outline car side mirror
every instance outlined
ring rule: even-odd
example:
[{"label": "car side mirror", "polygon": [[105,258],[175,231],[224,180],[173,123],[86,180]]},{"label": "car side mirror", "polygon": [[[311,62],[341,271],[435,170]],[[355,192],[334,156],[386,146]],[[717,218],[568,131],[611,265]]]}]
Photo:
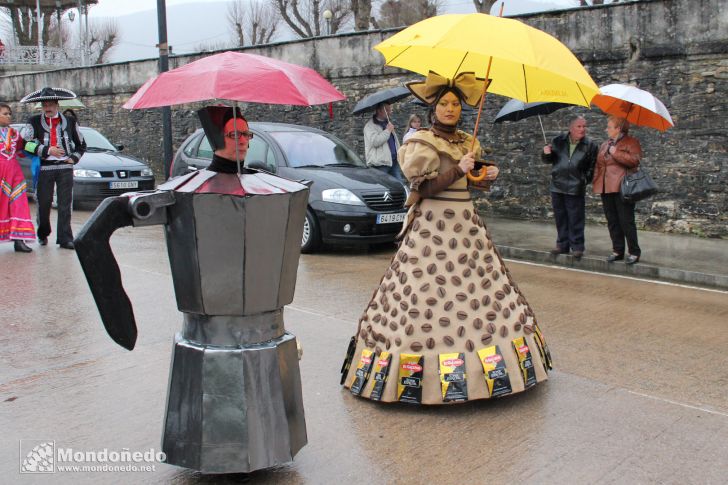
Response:
[{"label": "car side mirror", "polygon": [[122,144],[119,144],[115,145],[115,147],[118,151],[122,151],[124,149],[124,145]]}]

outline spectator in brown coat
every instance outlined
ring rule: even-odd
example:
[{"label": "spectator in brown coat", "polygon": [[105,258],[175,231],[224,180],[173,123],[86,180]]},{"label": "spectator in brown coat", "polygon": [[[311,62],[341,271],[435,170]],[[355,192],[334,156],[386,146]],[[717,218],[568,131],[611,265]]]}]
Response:
[{"label": "spectator in brown coat", "polygon": [[636,169],[639,165],[642,154],[640,143],[637,139],[629,135],[629,123],[625,119],[613,116],[608,116],[606,132],[609,139],[601,145],[597,156],[593,179],[593,190],[595,194],[600,194],[614,253],[607,257],[608,262],[625,259],[625,239],[628,252],[626,259],[626,264],[633,264],[639,261],[641,254],[641,250],[639,246],[635,221],[635,203],[625,202],[620,195],[620,188],[622,180],[629,170]]}]

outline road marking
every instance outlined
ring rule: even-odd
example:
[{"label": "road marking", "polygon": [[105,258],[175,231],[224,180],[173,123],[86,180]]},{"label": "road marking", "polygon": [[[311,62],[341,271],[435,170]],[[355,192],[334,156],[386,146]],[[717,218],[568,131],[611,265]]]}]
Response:
[{"label": "road marking", "polygon": [[725,413],[708,409],[701,407],[679,402],[668,399],[641,393],[627,390],[628,393],[643,397],[676,405],[687,408],[696,410],[707,413],[712,414],[728,417],[728,413]]},{"label": "road marking", "polygon": [[664,281],[642,278],[631,276],[620,275],[609,273],[605,273],[594,271],[590,271],[579,269],[547,264],[507,258],[502,258],[506,261],[514,263],[541,267],[569,271],[578,272],[593,275],[598,275],[608,277],[625,279],[644,282],[675,287],[725,294],[728,294],[728,291],[701,287],[682,284]]}]

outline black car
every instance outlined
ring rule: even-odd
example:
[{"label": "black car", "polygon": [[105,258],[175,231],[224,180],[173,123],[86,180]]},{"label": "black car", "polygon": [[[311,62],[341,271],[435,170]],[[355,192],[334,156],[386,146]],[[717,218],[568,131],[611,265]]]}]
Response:
[{"label": "black car", "polygon": [[[91,128],[81,127],[81,131],[87,145],[86,151],[79,162],[74,167],[74,177],[73,198],[74,208],[83,205],[95,206],[107,197],[120,195],[128,191],[151,190],[155,188],[155,179],[152,169],[142,161],[132,156],[120,153],[122,145],[115,146],[99,132]],[[18,158],[26,179],[30,194],[34,192],[33,188],[30,157]],[[14,128],[21,130],[24,125],[14,124]]]},{"label": "black car", "polygon": [[[302,252],[313,252],[323,244],[366,244],[392,242],[400,229],[406,213],[404,205],[407,195],[404,185],[395,178],[378,170],[370,168],[344,143],[332,135],[314,128],[297,125],[259,122],[249,124],[253,134],[244,163],[245,167],[262,169],[292,180],[308,180],[312,182],[302,241]],[[171,174],[176,176],[209,166],[213,153],[211,147],[201,128],[184,140],[174,159]]]}]

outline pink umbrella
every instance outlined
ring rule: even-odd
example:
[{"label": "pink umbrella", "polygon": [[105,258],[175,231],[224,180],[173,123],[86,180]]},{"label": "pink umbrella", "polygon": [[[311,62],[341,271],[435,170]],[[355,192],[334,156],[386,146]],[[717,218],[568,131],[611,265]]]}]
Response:
[{"label": "pink umbrella", "polygon": [[308,106],[344,100],[345,96],[313,69],[258,55],[235,52],[226,52],[208,56],[175,69],[162,73],[146,82],[122,107],[130,109],[153,108],[200,101],[223,100],[269,104],[298,105]]}]

